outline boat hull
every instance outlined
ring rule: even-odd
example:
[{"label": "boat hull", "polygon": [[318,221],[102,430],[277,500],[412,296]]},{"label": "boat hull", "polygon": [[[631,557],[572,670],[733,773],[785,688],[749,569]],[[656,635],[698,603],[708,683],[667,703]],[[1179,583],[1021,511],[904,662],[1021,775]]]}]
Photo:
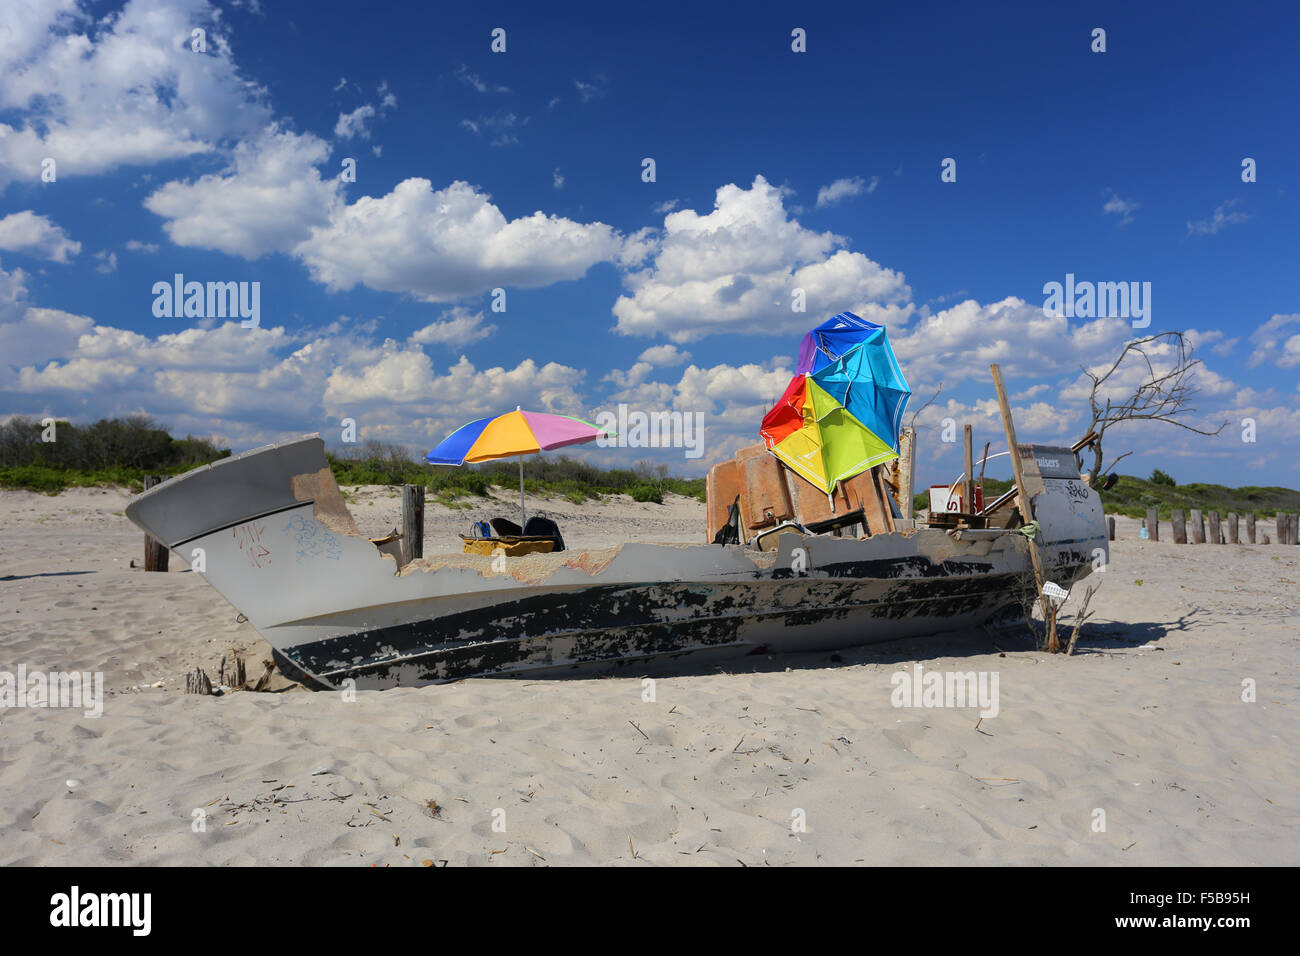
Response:
[{"label": "boat hull", "polygon": [[[372,688],[418,685],[476,676],[550,675],[640,669],[670,659],[701,667],[743,654],[817,651],[949,632],[972,631],[1017,614],[1036,591],[1025,535],[1005,530],[948,532],[926,528],[855,539],[787,533],[774,553],[733,546],[628,544],[608,549],[515,557],[450,554],[414,561],[403,567],[356,532],[325,461],[323,443],[313,436],[248,453],[156,486],[128,505],[127,516],[179,552],[244,614],[272,646],[282,671],[310,686]],[[1086,484],[1044,481],[1034,500],[1050,579],[1067,587],[1092,570],[1107,547],[1099,499]]]}]

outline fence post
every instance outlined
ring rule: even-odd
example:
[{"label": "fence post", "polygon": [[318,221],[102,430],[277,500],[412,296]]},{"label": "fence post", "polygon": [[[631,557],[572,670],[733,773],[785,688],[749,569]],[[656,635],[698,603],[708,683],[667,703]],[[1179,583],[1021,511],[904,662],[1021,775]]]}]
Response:
[{"label": "fence post", "polygon": [[1149,540],[1154,541],[1159,541],[1158,526],[1158,509],[1154,507],[1147,509],[1147,525]]},{"label": "fence post", "polygon": [[1201,509],[1190,509],[1190,516],[1192,543],[1201,544],[1205,543],[1205,531],[1203,515]]},{"label": "fence post", "polygon": [[1227,528],[1228,544],[1239,544],[1239,517],[1237,513],[1233,512],[1229,512],[1227,516]]},{"label": "fence post", "polygon": [[[145,537],[144,571],[154,571],[167,572],[169,568],[169,550],[167,546],[147,533]],[[167,480],[165,476],[150,475],[143,478],[144,489],[147,490]]]},{"label": "fence post", "polygon": [[1187,539],[1185,517],[1185,512],[1181,509],[1173,509],[1171,512],[1171,528],[1173,541],[1177,544],[1187,544]]},{"label": "fence post", "polygon": [[1256,544],[1256,514],[1252,511],[1246,515],[1246,526],[1247,542],[1250,544]]},{"label": "fence post", "polygon": [[423,545],[425,494],[425,485],[404,484],[402,490],[402,530],[404,549],[407,561],[423,557]]},{"label": "fence post", "polygon": [[1220,517],[1217,510],[1213,510],[1209,512],[1209,542],[1215,544],[1220,544],[1222,540],[1221,536],[1220,521]]}]

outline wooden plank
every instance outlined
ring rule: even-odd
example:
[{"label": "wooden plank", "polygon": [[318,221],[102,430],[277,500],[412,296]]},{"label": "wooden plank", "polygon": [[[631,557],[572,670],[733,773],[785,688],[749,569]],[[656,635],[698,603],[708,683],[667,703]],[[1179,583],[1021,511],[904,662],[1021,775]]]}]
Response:
[{"label": "wooden plank", "polygon": [[1173,509],[1171,512],[1171,530],[1174,543],[1179,544],[1187,544],[1187,538],[1185,512],[1181,509]]},{"label": "wooden plank", "polygon": [[1159,541],[1158,524],[1159,526],[1158,513],[1158,508],[1152,507],[1147,509],[1147,515],[1146,520],[1149,540],[1155,541]]},{"label": "wooden plank", "polygon": [[1203,515],[1201,509],[1190,509],[1191,538],[1193,544],[1204,544],[1206,539]]},{"label": "wooden plank", "polygon": [[1227,515],[1227,530],[1228,544],[1239,544],[1239,517],[1237,513],[1230,511]]},{"label": "wooden plank", "polygon": [[[1024,471],[1010,408],[1000,367],[996,362],[990,366],[1006,435],[1018,496],[1018,506],[1026,523],[1033,521],[1033,509],[1032,502],[1026,492]],[[1048,633],[1048,651],[1054,653],[1059,650],[1056,629],[1055,612],[1050,600],[1043,591],[1046,578],[1042,558],[1036,541],[1031,537],[1028,541],[1028,548],[1033,567],[1038,594]]]},{"label": "wooden plank", "polygon": [[740,488],[742,511],[746,527],[752,530],[763,529],[791,519],[794,515],[794,509],[782,473],[781,464],[769,452],[737,462],[740,469]]},{"label": "wooden plank", "polygon": [[1252,544],[1256,544],[1256,515],[1252,512],[1247,514],[1246,519],[1246,525],[1247,543]]},{"label": "wooden plank", "polygon": [[914,517],[913,507],[914,483],[915,430],[910,427],[904,427],[900,435],[899,484],[900,509],[904,517],[909,519]]},{"label": "wooden plank", "polygon": [[1208,515],[1209,523],[1209,534],[1208,541],[1212,544],[1221,544],[1220,516],[1217,510],[1211,510]]}]

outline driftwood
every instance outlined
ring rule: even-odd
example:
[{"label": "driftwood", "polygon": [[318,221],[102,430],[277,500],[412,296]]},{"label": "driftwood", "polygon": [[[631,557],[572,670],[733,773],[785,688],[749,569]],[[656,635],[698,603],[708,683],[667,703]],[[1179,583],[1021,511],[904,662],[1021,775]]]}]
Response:
[{"label": "driftwood", "polygon": [[1074,620],[1072,632],[1066,650],[1067,656],[1073,654],[1083,624],[1090,615],[1087,609],[1091,598],[1097,589],[1096,587],[1088,587]]},{"label": "driftwood", "polygon": [[254,692],[262,692],[266,687],[269,682],[275,667],[273,660],[267,659],[263,661],[264,671],[255,684],[251,689]]},{"label": "driftwood", "polygon": [[237,653],[228,665],[227,658],[223,655],[219,671],[219,683],[235,689],[241,689],[246,682],[245,664],[242,658]]},{"label": "driftwood", "polygon": [[210,680],[202,668],[197,668],[186,675],[186,686],[185,693],[190,694],[209,695],[213,694],[213,688]]}]

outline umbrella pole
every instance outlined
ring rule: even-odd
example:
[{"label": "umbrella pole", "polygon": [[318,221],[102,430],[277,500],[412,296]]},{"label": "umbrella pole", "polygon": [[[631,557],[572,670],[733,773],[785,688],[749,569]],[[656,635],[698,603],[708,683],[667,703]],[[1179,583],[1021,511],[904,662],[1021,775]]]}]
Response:
[{"label": "umbrella pole", "polygon": [[524,476],[522,454],[519,458],[520,498],[521,514],[521,530],[526,524],[525,504],[524,491]]}]

